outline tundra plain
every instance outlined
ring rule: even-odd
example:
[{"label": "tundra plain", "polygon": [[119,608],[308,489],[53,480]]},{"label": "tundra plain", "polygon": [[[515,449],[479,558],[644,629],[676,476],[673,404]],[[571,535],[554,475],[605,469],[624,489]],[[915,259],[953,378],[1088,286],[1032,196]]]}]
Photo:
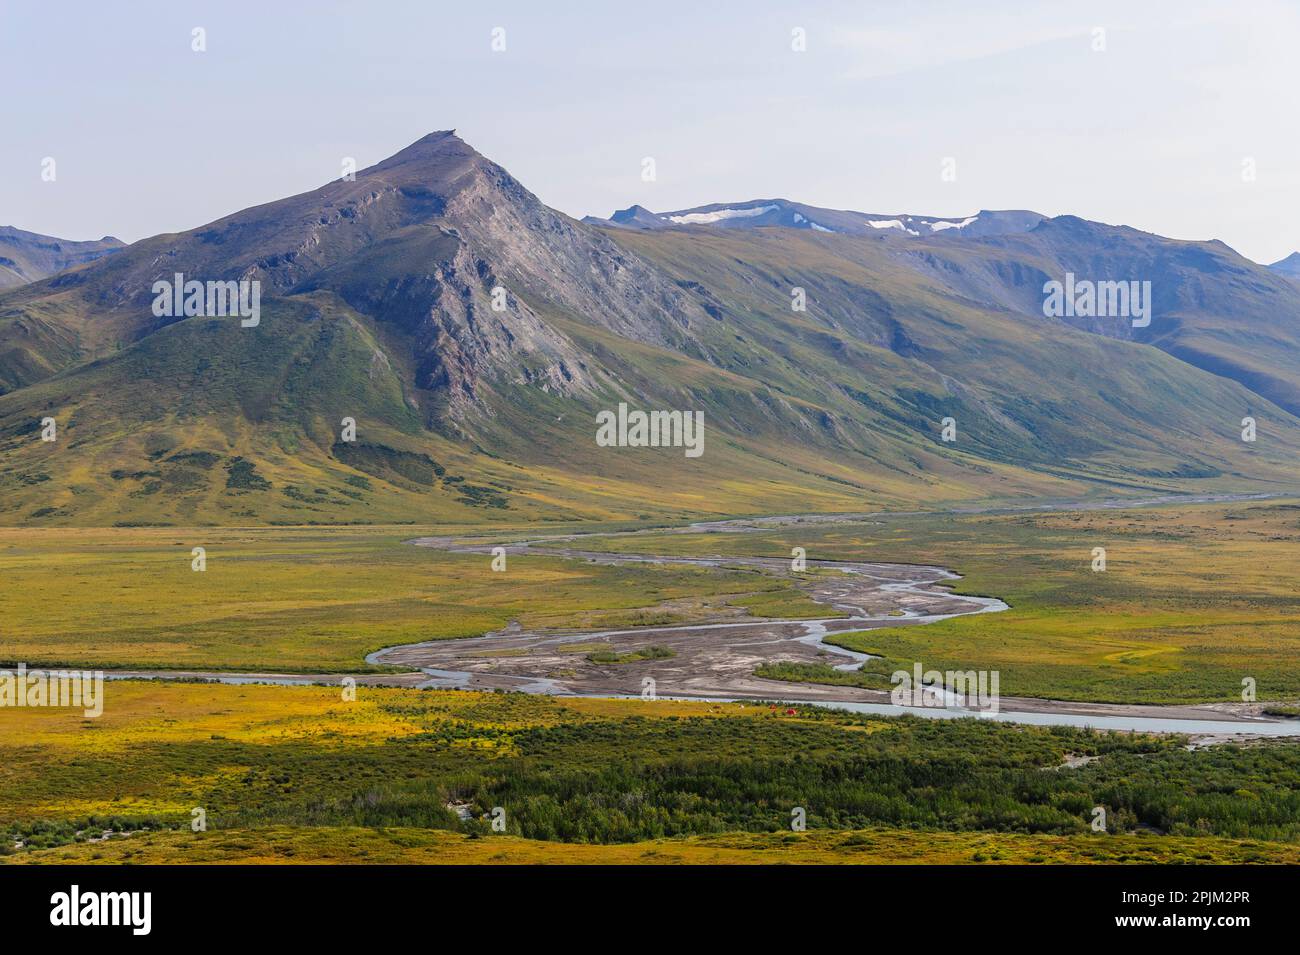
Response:
[{"label": "tundra plain", "polygon": [[[795,704],[587,698],[370,685],[426,676],[364,661],[371,652],[396,645],[477,637],[500,630],[641,629],[751,617],[754,623],[827,616],[817,597],[817,562],[859,561],[948,567],[953,592],[1001,597],[1009,609],[925,624],[831,633],[827,640],[876,655],[858,674],[833,670],[835,652],[768,676],[793,699],[846,678],[885,688],[893,667],[1000,669],[1003,693],[1051,700],[1210,706],[1233,716],[1284,715],[1300,700],[1300,679],[1287,663],[1300,637],[1300,601],[1287,581],[1300,539],[1300,505],[1274,499],[1065,509],[753,519],[742,533],[723,523],[671,528],[601,525],[456,531],[476,543],[580,535],[582,551],[720,557],[716,564],[612,563],[540,553],[575,547],[572,539],[537,544],[495,573],[488,554],[413,546],[449,527],[18,529],[0,531],[6,617],[0,660],[172,674],[300,673],[324,685],[266,686],[179,680],[111,680],[100,720],[61,710],[8,710],[0,724],[0,819],[8,861],[861,861],[866,862],[1295,861],[1300,792],[1300,746],[1280,739],[1188,747],[1186,737],[856,714]],[[636,677],[674,659],[620,656],[618,646],[573,646],[570,658]],[[764,564],[804,547],[811,574],[771,574]],[[1108,806],[1108,832],[1090,830],[1094,807]],[[340,675],[357,676],[356,700],[342,698]],[[1093,547],[1107,547],[1106,571],[1091,570]],[[1258,702],[1242,703],[1242,678],[1256,682]],[[207,548],[206,570],[192,571],[192,547]],[[807,832],[790,831],[793,809],[806,811]],[[191,831],[193,809],[205,809],[207,832]],[[490,828],[494,808],[505,808],[505,833]]]}]

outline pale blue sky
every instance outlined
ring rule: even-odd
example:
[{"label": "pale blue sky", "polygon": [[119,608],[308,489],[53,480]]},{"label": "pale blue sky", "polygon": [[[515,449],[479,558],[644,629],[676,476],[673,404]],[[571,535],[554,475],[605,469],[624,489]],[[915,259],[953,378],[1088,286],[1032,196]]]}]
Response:
[{"label": "pale blue sky", "polygon": [[[878,2],[469,2],[76,2],[5,0],[0,7],[0,72],[5,98],[0,146],[0,223],[81,240],[113,233],[126,240],[193,227],[243,207],[310,189],[338,176],[343,155],[368,166],[434,129],[452,128],[550,204],[572,215],[605,214],[636,201],[658,212],[711,202],[776,197],[875,213],[959,216],[984,208],[1025,208],[1121,223],[1181,238],[1220,238],[1254,260],[1272,261],[1300,248],[1300,127],[1293,102],[1300,85],[1300,6],[1287,0],[1072,2],[885,0]],[[190,51],[193,27],[207,29],[207,53]],[[656,158],[658,181],[640,180],[644,156]],[[57,182],[41,182],[41,160],[57,160]],[[940,180],[942,158],[956,158],[957,181]],[[506,52],[491,52],[491,30],[506,28]],[[807,52],[790,50],[794,27],[806,30]],[[1105,29],[1106,51],[1092,51],[1097,26]],[[1256,181],[1241,178],[1245,159],[1254,160]]]}]

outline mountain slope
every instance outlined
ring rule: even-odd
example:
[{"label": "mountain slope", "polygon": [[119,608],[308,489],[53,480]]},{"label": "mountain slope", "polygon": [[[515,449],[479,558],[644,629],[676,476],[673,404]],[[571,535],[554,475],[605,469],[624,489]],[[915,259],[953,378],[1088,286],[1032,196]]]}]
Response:
[{"label": "mountain slope", "polygon": [[99,258],[123,247],[124,243],[112,237],[89,241],[71,241],[24,231],[8,226],[0,226],[0,290],[28,283]]},{"label": "mountain slope", "polygon": [[745,230],[775,227],[894,239],[894,250],[922,275],[950,290],[960,299],[1038,319],[1043,315],[1046,282],[1064,282],[1068,274],[1087,281],[1150,281],[1155,321],[1140,328],[1123,316],[1066,318],[1075,327],[1106,336],[1149,343],[1199,368],[1235,381],[1293,413],[1300,412],[1300,292],[1293,280],[1300,275],[1300,252],[1264,268],[1249,261],[1220,242],[1185,242],[1069,216],[1050,218],[1026,211],[981,212],[962,220],[907,215],[891,216],[821,209],[779,199],[714,204],[660,215],[638,206],[590,223],[623,229],[656,230],[674,229]]},{"label": "mountain slope", "polygon": [[[98,262],[0,294],[0,522],[9,524],[459,522],[690,517],[706,514],[842,510],[1022,496],[1075,497],[1131,492],[1269,490],[1290,486],[1300,422],[1250,389],[1147,345],[1028,315],[1026,287],[1056,265],[1036,235],[1051,223],[985,237],[852,235],[805,228],[591,227],[549,209],[502,169],[446,131],[433,134],[348,180],[240,212],[191,231],[146,239]],[[690,458],[681,447],[603,447],[595,441],[596,415],[619,407],[703,412],[704,454]],[[258,281],[262,291],[260,323],[245,329],[236,318],[155,315],[152,287],[179,274],[198,281]],[[1259,416],[1260,441],[1241,443],[1238,423],[1247,414]],[[57,441],[40,440],[45,417],[58,421]],[[945,417],[956,419],[957,441],[939,438]],[[807,311],[791,309],[796,287],[806,293]],[[345,440],[344,419],[355,421],[356,441]]]},{"label": "mountain slope", "polygon": [[1211,374],[1237,381],[1263,398],[1291,412],[1300,412],[1300,286],[1271,270],[1247,260],[1222,243],[1171,240],[1123,226],[1111,226],[1066,216],[1047,220],[1025,233],[985,237],[959,243],[940,236],[900,247],[899,254],[912,267],[964,299],[1018,314],[1034,324],[1044,320],[1044,283],[1065,281],[1067,274],[1094,282],[1110,280],[1150,282],[1152,306],[1149,325],[1137,328],[1129,317],[1065,318],[1073,326],[1105,336],[1149,344]]},{"label": "mountain slope", "polygon": [[[941,415],[954,415],[965,437],[953,448],[1063,476],[1087,474],[1137,486],[1145,479],[1199,478],[1208,482],[1265,468],[1274,480],[1286,482],[1286,449],[1294,446],[1295,419],[1238,383],[1210,374],[1149,347],[1105,338],[1040,315],[1033,324],[1008,311],[966,301],[918,272],[893,248],[871,240],[764,229],[750,234],[699,230],[631,233],[623,240],[682,280],[708,288],[751,354],[742,359],[801,387],[804,394],[846,416],[854,402],[883,417],[872,422],[873,433],[904,436],[931,429]],[[1240,419],[1249,413],[1267,420],[1276,443],[1268,450],[1239,441]],[[798,285],[806,290],[807,313],[792,313],[787,289]]]}]

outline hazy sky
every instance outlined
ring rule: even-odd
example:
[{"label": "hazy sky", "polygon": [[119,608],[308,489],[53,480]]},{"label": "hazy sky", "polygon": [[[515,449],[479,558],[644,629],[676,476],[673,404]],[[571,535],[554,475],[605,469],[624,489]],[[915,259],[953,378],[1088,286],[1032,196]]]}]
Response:
[{"label": "hazy sky", "polygon": [[[0,0],[0,75],[5,93],[0,141],[0,223],[81,240],[112,234],[126,240],[193,227],[244,207],[313,188],[340,175],[342,156],[370,165],[433,130],[452,128],[550,204],[574,216],[605,214],[635,202],[660,212],[710,202],[777,197],[874,213],[961,216],[983,208],[1028,208],[1049,214],[1069,213],[1182,238],[1220,238],[1254,260],[1270,262],[1300,248],[1299,5],[1292,0],[1069,2],[905,0],[794,3],[651,0],[636,2],[289,2],[78,2]],[[656,160],[657,182],[641,181],[641,160]],[[205,29],[207,52],[191,51],[194,27]],[[491,51],[493,27],[505,28],[506,51]],[[956,160],[956,182],[940,178],[945,156]],[[791,50],[795,27],[806,31],[806,53]],[[55,158],[56,181],[40,178],[45,156]]]}]

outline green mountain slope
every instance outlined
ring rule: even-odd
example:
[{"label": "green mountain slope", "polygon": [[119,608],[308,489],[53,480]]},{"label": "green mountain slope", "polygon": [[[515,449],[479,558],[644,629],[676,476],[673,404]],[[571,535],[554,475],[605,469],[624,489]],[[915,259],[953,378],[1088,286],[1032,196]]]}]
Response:
[{"label": "green mountain slope", "polygon": [[1250,262],[1219,241],[1175,241],[1126,227],[1110,226],[1065,216],[1045,221],[1029,232],[984,238],[973,242],[944,237],[910,245],[904,253],[917,270],[976,302],[1015,311],[1034,323],[1043,323],[1043,284],[1072,272],[1078,279],[1150,281],[1153,305],[1149,326],[1136,327],[1126,318],[1067,318],[1062,321],[1101,335],[1150,344],[1194,366],[1238,382],[1290,412],[1300,412],[1300,286],[1279,271]]},{"label": "green mountain slope", "polygon": [[[908,265],[893,243],[765,228],[751,232],[620,232],[620,239],[682,281],[707,288],[724,315],[733,343],[725,363],[759,369],[765,379],[786,382],[793,393],[817,402],[834,418],[872,414],[871,435],[907,441],[919,434],[934,436],[940,416],[956,417],[961,437],[949,451],[1059,475],[1083,475],[1138,486],[1186,477],[1213,485],[1260,478],[1285,483],[1295,443],[1295,418],[1237,382],[1207,373],[1148,346],[1097,336],[1056,321],[1025,322],[1021,315],[964,299]],[[1240,440],[1241,418],[1253,414],[1270,434],[1249,445]],[[791,311],[789,288],[804,287],[809,307],[803,314]]]}]

